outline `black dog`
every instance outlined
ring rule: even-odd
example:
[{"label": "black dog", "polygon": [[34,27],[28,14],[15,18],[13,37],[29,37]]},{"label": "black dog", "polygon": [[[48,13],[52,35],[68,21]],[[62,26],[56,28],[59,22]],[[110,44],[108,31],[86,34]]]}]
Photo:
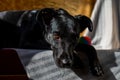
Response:
[{"label": "black dog", "polygon": [[18,24],[20,30],[20,34],[19,47],[22,48],[31,48],[46,49],[50,49],[50,45],[52,48],[53,52],[53,56],[56,64],[60,67],[67,67],[72,68],[82,63],[77,62],[80,61],[80,57],[79,57],[81,52],[87,56],[89,60],[89,65],[91,70],[94,75],[101,76],[103,73],[101,65],[100,65],[98,60],[96,51],[92,46],[78,43],[79,39],[79,35],[84,29],[88,27],[88,28],[91,32],[93,30],[93,26],[91,21],[88,17],[81,15],[73,16],[63,9],[53,10],[55,9],[49,8],[44,8],[46,9],[38,10],[25,11],[19,21]]}]

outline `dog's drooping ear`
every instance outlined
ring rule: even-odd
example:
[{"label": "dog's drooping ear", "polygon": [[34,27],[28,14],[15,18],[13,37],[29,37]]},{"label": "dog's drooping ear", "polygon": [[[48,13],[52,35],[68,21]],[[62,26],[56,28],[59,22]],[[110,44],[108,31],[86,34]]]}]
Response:
[{"label": "dog's drooping ear", "polygon": [[43,23],[43,25],[49,26],[50,25],[50,21],[51,21],[55,14],[55,10],[52,8],[43,8],[45,9],[41,9],[37,15],[36,19],[38,20],[36,21],[39,21]]},{"label": "dog's drooping ear", "polygon": [[76,18],[76,19],[80,25],[79,28],[80,32],[79,30],[80,33],[86,29],[88,26],[89,31],[92,32],[93,28],[93,24],[91,20],[89,20],[91,19],[86,16],[82,15],[78,15],[74,17]]}]

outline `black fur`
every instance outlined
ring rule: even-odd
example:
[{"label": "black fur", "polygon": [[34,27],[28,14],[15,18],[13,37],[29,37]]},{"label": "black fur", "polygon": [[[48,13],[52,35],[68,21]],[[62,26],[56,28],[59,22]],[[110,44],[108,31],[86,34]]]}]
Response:
[{"label": "black fur", "polygon": [[[3,22],[1,20],[1,24],[3,24],[7,26],[7,27],[2,26],[2,28],[4,32],[0,34],[7,34],[6,33],[8,34],[4,36],[2,35],[2,47],[14,47],[23,48],[48,49],[52,48],[53,52],[53,56],[56,64],[60,67],[67,67],[71,68],[79,66],[82,66],[80,62],[81,62],[80,58],[81,54],[85,54],[88,57],[90,69],[93,74],[97,76],[101,76],[103,73],[103,72],[102,68],[98,60],[96,51],[93,47],[89,45],[77,43],[79,42],[79,34],[82,32],[88,27],[88,28],[91,32],[93,29],[92,21],[87,17],[82,15],[78,15],[74,16],[70,15],[66,10],[62,9],[54,10],[56,9],[50,8],[46,8],[39,10],[35,10],[25,11],[22,16],[21,16],[17,26],[7,23],[7,25]],[[15,39],[16,45],[12,46],[10,46],[14,41]],[[9,44],[5,44],[6,42],[6,40],[12,42]],[[9,31],[6,32],[6,29],[7,30]],[[7,29],[8,27],[9,29],[9,30]],[[12,32],[14,33],[9,33]],[[3,38],[6,37],[8,38]]]}]

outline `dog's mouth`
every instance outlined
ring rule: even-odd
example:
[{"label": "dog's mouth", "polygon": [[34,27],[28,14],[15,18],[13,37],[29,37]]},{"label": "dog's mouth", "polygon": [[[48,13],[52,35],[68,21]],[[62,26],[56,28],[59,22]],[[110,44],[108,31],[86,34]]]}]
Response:
[{"label": "dog's mouth", "polygon": [[72,68],[72,65],[68,63],[69,64],[65,64],[61,63],[58,67],[63,68]]},{"label": "dog's mouth", "polygon": [[[56,65],[61,68],[73,68],[74,66],[74,62],[75,64],[74,59],[74,55],[72,55],[72,59],[70,58],[66,58],[62,59],[60,58],[55,60]],[[72,54],[77,54],[76,50],[75,52],[74,50]]]},{"label": "dog's mouth", "polygon": [[61,61],[62,63],[62,67],[65,68],[71,68],[73,64],[72,65],[73,61],[68,59],[65,59]]}]

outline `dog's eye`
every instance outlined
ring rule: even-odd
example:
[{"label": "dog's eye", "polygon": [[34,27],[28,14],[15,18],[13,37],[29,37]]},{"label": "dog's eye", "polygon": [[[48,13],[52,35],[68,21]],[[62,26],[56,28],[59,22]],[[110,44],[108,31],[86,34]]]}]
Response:
[{"label": "dog's eye", "polygon": [[56,40],[59,40],[60,38],[60,33],[57,31],[56,30],[53,34],[53,38]]},{"label": "dog's eye", "polygon": [[56,35],[55,35],[52,37],[56,40],[59,40],[60,38],[60,36]]}]

